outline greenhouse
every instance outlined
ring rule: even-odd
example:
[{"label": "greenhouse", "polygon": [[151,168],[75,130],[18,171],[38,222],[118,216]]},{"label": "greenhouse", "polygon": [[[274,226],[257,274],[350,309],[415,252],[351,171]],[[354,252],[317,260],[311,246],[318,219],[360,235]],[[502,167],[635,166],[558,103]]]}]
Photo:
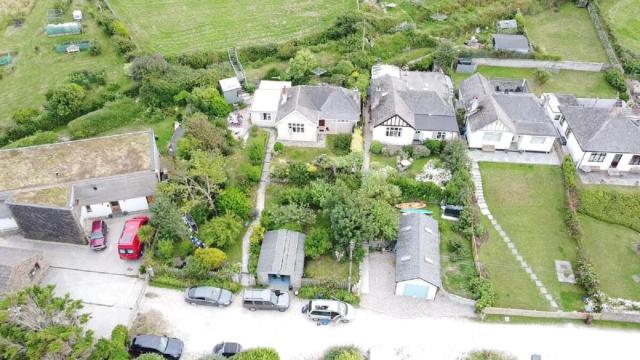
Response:
[{"label": "greenhouse", "polygon": [[11,53],[9,52],[5,53],[0,53],[0,66],[4,66],[9,65],[13,62],[13,57]]},{"label": "greenhouse", "polygon": [[84,40],[82,41],[65,42],[60,44],[56,44],[54,47],[55,51],[60,53],[69,52],[74,52],[73,48],[78,50],[76,51],[84,51],[89,49],[92,45],[94,41],[88,40]]},{"label": "greenhouse", "polygon": [[52,36],[73,35],[82,33],[82,28],[80,24],[75,22],[69,22],[71,23],[54,24],[50,24],[45,27],[45,31],[48,36]]}]

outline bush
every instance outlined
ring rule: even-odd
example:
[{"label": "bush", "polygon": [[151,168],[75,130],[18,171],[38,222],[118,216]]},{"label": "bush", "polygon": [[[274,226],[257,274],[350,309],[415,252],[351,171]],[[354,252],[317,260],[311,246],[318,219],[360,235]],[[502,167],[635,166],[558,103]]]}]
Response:
[{"label": "bush", "polygon": [[172,258],[173,256],[173,245],[174,245],[173,241],[172,241],[168,239],[160,239],[157,243],[157,250],[156,252],[158,256],[159,257],[164,260],[168,260]]},{"label": "bush", "polygon": [[357,347],[353,346],[337,346],[331,348],[326,351],[323,357],[323,360],[363,360],[361,353]]},{"label": "bush", "polygon": [[329,284],[326,286],[304,286],[299,289],[298,296],[304,299],[336,299],[353,305],[357,305],[360,303],[360,299],[358,295],[352,293],[347,290],[334,287]]},{"label": "bush", "polygon": [[72,121],[67,125],[70,134],[73,139],[80,139],[95,136],[110,130],[122,127],[136,120],[142,113],[143,108],[132,99],[128,98],[125,98],[106,104],[103,108],[80,117]]},{"label": "bush", "polygon": [[[68,84],[60,85],[46,93],[46,102],[44,106],[47,114],[48,120],[51,120],[52,127],[63,125],[75,117],[82,112],[83,103],[86,97],[86,92],[81,86],[72,83]],[[51,130],[51,128],[46,130]]]},{"label": "bush", "polygon": [[225,264],[227,260],[227,256],[222,250],[215,248],[199,248],[195,250],[193,257],[197,259],[206,267],[208,271],[218,270]]},{"label": "bush", "polygon": [[251,348],[253,349],[246,350],[238,354],[237,354],[230,358],[232,360],[280,360],[278,353],[274,349],[268,348]]},{"label": "bush", "polygon": [[439,155],[441,152],[444,146],[444,142],[439,140],[431,139],[425,141],[424,145],[429,149],[431,153],[435,155]]},{"label": "bush", "polygon": [[208,246],[215,246],[221,248],[228,246],[239,240],[241,233],[242,235],[243,226],[239,218],[232,214],[225,214],[225,215],[213,218],[213,219],[201,226],[199,234],[202,241]]},{"label": "bush", "polygon": [[125,24],[119,20],[113,20],[110,25],[111,33],[114,35],[120,36],[126,38],[130,37],[129,36],[129,32]]},{"label": "bush", "polygon": [[226,189],[220,194],[216,200],[216,204],[220,213],[223,214],[232,214],[242,219],[246,219],[249,215],[251,208],[247,195],[235,187],[231,187]]},{"label": "bush", "polygon": [[18,148],[38,145],[49,144],[54,143],[58,141],[58,134],[54,132],[50,131],[46,131],[42,132],[37,132],[34,134],[20,139],[4,147],[7,148]]},{"label": "bush", "polygon": [[274,151],[277,153],[282,153],[280,152],[284,151],[284,144],[280,142],[276,142],[274,145]]},{"label": "bush", "polygon": [[324,228],[313,228],[309,233],[306,239],[304,244],[305,252],[305,256],[306,256],[312,259],[316,259],[325,254],[332,248],[332,244],[330,232]]},{"label": "bush", "polygon": [[370,146],[370,152],[373,154],[379,155],[382,154],[384,147],[379,141],[373,141]]},{"label": "bush", "polygon": [[117,52],[122,55],[126,55],[136,49],[136,46],[131,39],[116,35],[115,34],[112,38],[112,39],[115,45]]},{"label": "bush", "polygon": [[410,201],[423,201],[433,203],[438,203],[444,199],[444,191],[437,185],[431,182],[420,182],[411,178],[400,176],[395,176],[389,179],[389,182],[399,187],[402,193],[403,200]]},{"label": "bush", "polygon": [[296,204],[288,204],[290,205],[275,206],[271,206],[264,210],[261,220],[261,224],[268,230],[273,230],[281,228],[285,228],[296,231],[302,231],[305,227],[309,226],[315,222],[315,216],[314,211],[305,206],[300,206]]},{"label": "bush", "polygon": [[308,170],[306,164],[295,162],[290,165],[288,169],[288,179],[292,184],[300,186],[306,185],[311,179],[311,174]]},{"label": "bush", "polygon": [[352,136],[351,134],[336,134],[331,144],[333,152],[339,155],[344,155],[350,152]]},{"label": "bush", "polygon": [[615,89],[619,92],[619,97],[624,100],[628,100],[627,89],[625,82],[624,75],[621,71],[617,69],[612,67],[605,72],[605,80]]},{"label": "bush", "polygon": [[147,224],[142,226],[138,229],[137,234],[141,242],[146,245],[150,245],[152,241],[155,230],[151,225]]},{"label": "bush", "polygon": [[415,146],[413,149],[413,157],[417,159],[424,158],[428,157],[431,153],[431,152],[427,147],[423,146]]},{"label": "bush", "polygon": [[164,357],[160,355],[151,353],[145,353],[135,358],[135,360],[164,360]]},{"label": "bush", "polygon": [[534,76],[534,80],[537,84],[542,85],[546,83],[550,78],[551,77],[551,73],[550,72],[545,70],[537,69],[534,73],[533,78]]},{"label": "bush", "polygon": [[[280,72],[277,68],[273,67],[272,67],[268,69],[263,79],[269,80],[278,79],[280,78]],[[287,60],[290,57],[286,57]],[[293,56],[293,54],[290,55]],[[294,51],[295,53],[295,48]]]},{"label": "bush", "polygon": [[253,165],[260,165],[262,164],[265,153],[265,149],[263,145],[264,144],[259,143],[255,142],[257,143],[251,143],[248,150],[249,154],[250,163]]},{"label": "bush", "polygon": [[245,169],[245,175],[249,181],[254,182],[252,183],[257,183],[260,181],[262,173],[262,169],[260,165],[255,165],[257,166],[247,166]]},{"label": "bush", "polygon": [[92,56],[97,56],[101,55],[102,52],[102,48],[101,44],[96,41],[94,41],[90,47],[89,50],[89,54]]},{"label": "bush", "polygon": [[216,88],[212,87],[197,87],[192,90],[191,95],[187,98],[187,102],[199,110],[208,115],[213,117],[224,118],[231,112],[232,108],[220,94]]},{"label": "bush", "polygon": [[496,297],[495,291],[491,282],[487,279],[479,277],[475,277],[469,284],[469,290],[473,295],[476,300],[475,308],[476,312],[480,312],[487,307],[491,307],[495,305]]},{"label": "bush", "polygon": [[597,187],[582,187],[579,192],[579,211],[597,219],[606,222],[621,225],[640,232],[640,191],[631,192],[621,191],[615,188]]}]

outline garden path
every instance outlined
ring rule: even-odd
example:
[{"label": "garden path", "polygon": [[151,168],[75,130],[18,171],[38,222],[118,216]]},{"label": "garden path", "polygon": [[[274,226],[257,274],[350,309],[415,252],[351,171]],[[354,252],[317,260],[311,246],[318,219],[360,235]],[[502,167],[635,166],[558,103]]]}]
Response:
[{"label": "garden path", "polygon": [[472,168],[471,172],[475,188],[476,196],[478,205],[482,214],[488,218],[493,226],[521,266],[527,273],[538,289],[538,290],[554,310],[560,310],[558,305],[541,281],[520,253],[505,231],[493,216],[490,211],[484,197],[482,180],[480,170],[477,162],[474,160],[472,163]]},{"label": "garden path", "polygon": [[263,163],[263,167],[259,186],[257,191],[255,208],[257,212],[255,219],[251,223],[242,240],[242,274],[241,281],[242,285],[250,285],[248,266],[249,262],[250,239],[256,225],[260,224],[261,215],[264,208],[265,202],[266,189],[270,181],[270,168],[276,136],[274,129],[268,129],[269,135],[266,152]]}]

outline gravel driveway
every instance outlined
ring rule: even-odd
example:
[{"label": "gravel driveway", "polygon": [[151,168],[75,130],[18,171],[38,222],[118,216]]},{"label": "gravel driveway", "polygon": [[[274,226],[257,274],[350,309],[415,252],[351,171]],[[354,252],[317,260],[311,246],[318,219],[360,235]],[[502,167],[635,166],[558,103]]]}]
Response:
[{"label": "gravel driveway", "polygon": [[138,269],[142,261],[124,261],[119,258],[116,247],[117,242],[126,219],[136,215],[106,220],[109,230],[107,240],[108,248],[99,252],[91,251],[88,246],[25,239],[18,235],[0,237],[0,245],[10,247],[31,249],[43,252],[44,257],[50,266],[41,284],[56,284],[56,293],[61,295],[67,293],[73,298],[83,301],[84,311],[92,314],[88,326],[99,336],[109,336],[114,326],[118,324],[128,324],[136,312],[137,302],[142,295],[146,286],[145,282],[137,277]]},{"label": "gravel driveway", "polygon": [[529,359],[532,353],[541,354],[544,360],[561,359],[628,359],[637,358],[637,331],[621,330],[608,330],[567,325],[511,325],[479,323],[471,320],[447,318],[425,318],[401,319],[365,309],[356,309],[356,320],[349,324],[337,324],[326,326],[317,326],[299,312],[304,301],[296,300],[286,313],[270,312],[251,312],[242,308],[237,297],[231,307],[224,309],[189,305],[184,302],[181,291],[154,288],[149,288],[141,306],[141,311],[155,310],[162,313],[171,330],[170,335],[177,336],[185,342],[185,360],[193,359],[202,354],[208,353],[215,344],[222,341],[237,341],[246,348],[264,346],[276,348],[284,360],[317,360],[328,347],[336,345],[354,344],[375,354],[379,352],[385,355],[370,360],[396,360],[455,359],[463,353],[475,349],[499,349],[513,354],[520,359]]},{"label": "gravel driveway", "polygon": [[400,318],[431,317],[462,317],[475,318],[473,303],[459,301],[439,291],[435,300],[430,301],[400,296],[395,296],[395,277],[394,254],[389,252],[370,252],[369,257],[369,282],[368,293],[363,295],[361,305],[364,308]]}]

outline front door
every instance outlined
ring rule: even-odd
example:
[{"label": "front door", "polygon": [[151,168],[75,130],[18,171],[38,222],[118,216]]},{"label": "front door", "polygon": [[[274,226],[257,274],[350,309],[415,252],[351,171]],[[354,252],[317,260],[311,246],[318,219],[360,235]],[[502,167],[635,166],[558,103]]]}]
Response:
[{"label": "front door", "polygon": [[618,165],[621,159],[622,155],[623,154],[616,154],[614,157],[613,161],[611,163],[610,168],[617,168]]},{"label": "front door", "polygon": [[319,130],[320,132],[324,132],[325,130],[325,121],[324,119],[320,119],[319,122]]},{"label": "front door", "polygon": [[113,216],[117,216],[121,214],[121,210],[120,205],[118,201],[113,201],[111,202],[110,203],[111,211]]}]

